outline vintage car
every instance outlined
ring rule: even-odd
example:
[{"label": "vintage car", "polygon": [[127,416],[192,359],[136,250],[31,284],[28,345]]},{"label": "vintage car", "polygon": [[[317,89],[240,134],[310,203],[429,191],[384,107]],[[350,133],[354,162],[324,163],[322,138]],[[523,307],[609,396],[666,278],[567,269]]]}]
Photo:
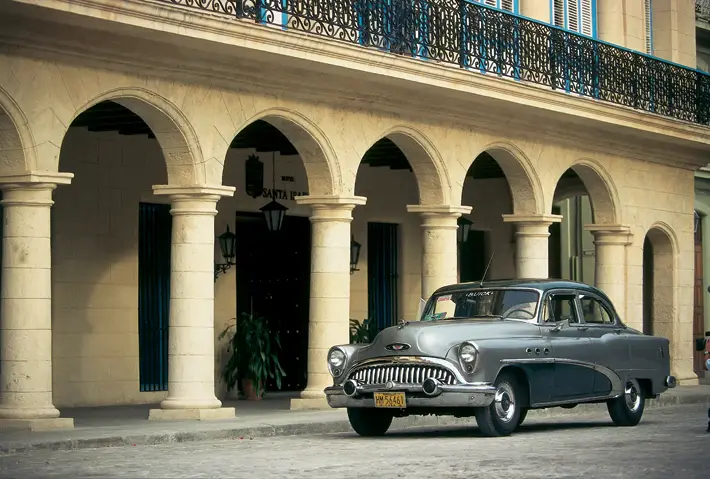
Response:
[{"label": "vintage car", "polygon": [[426,302],[419,321],[407,322],[382,330],[370,344],[346,344],[332,347],[327,354],[328,367],[335,383],[324,390],[330,407],[346,408],[351,426],[361,436],[373,436],[386,434],[394,417],[429,414],[474,417],[485,436],[508,436],[521,425],[530,409],[557,407],[572,408],[581,403],[606,403],[612,422],[619,426],[636,426],[644,413],[645,400],[676,386],[676,380],[670,373],[669,339],[644,334],[625,325],[607,296],[597,288],[581,283],[559,280],[522,280],[518,279],[456,284],[440,288]]}]

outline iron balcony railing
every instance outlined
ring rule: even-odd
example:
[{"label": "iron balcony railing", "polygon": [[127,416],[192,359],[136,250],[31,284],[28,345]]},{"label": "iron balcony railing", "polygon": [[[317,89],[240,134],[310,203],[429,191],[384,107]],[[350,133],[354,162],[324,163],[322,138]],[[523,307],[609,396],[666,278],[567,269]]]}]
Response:
[{"label": "iron balcony railing", "polygon": [[510,78],[686,121],[707,125],[710,121],[710,76],[702,72],[564,30],[547,24],[508,13],[467,0],[157,0],[163,2],[272,26],[285,30],[295,30],[428,61],[450,64],[467,70]]},{"label": "iron balcony railing", "polygon": [[695,0],[695,8],[696,16],[700,17],[704,19],[710,19],[710,0]]}]

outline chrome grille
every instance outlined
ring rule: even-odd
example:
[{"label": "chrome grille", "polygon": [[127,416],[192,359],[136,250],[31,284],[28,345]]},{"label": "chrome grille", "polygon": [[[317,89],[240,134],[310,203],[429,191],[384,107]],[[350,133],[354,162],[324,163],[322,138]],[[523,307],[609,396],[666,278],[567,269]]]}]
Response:
[{"label": "chrome grille", "polygon": [[444,384],[454,385],[457,382],[454,375],[449,371],[442,367],[429,364],[425,365],[415,364],[378,364],[357,369],[350,376],[351,379],[355,379],[365,384],[381,384],[391,381],[404,384],[420,384],[430,377],[438,379]]}]

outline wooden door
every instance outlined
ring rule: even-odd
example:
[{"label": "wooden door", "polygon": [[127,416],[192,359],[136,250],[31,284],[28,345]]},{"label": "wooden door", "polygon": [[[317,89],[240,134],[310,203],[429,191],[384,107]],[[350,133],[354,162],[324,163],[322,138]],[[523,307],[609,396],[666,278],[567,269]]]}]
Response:
[{"label": "wooden door", "polygon": [[[693,344],[694,347],[698,339],[702,339],[704,335],[704,297],[705,291],[703,279],[702,235],[702,228],[699,224],[695,234],[694,249],[694,298],[693,321],[693,335],[694,339]],[[703,362],[703,351],[698,351],[693,347],[694,353],[694,371],[703,377],[705,369]]]}]

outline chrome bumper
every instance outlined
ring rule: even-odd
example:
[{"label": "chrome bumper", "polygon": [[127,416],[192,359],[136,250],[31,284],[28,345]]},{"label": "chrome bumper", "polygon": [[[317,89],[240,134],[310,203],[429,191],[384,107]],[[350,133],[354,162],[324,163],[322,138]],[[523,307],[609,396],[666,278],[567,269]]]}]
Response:
[{"label": "chrome bumper", "polygon": [[674,376],[670,375],[665,378],[665,386],[669,388],[675,388],[677,384],[676,378]]},{"label": "chrome bumper", "polygon": [[482,407],[489,406],[494,400],[496,388],[489,383],[484,383],[449,385],[443,384],[434,380],[429,379],[422,384],[402,384],[390,382],[379,384],[361,384],[353,380],[348,380],[342,385],[326,387],[324,390],[329,406],[333,408],[355,407],[374,408],[375,402],[372,394],[376,392],[404,392],[406,399],[406,407],[422,407],[445,408],[470,407]]}]

